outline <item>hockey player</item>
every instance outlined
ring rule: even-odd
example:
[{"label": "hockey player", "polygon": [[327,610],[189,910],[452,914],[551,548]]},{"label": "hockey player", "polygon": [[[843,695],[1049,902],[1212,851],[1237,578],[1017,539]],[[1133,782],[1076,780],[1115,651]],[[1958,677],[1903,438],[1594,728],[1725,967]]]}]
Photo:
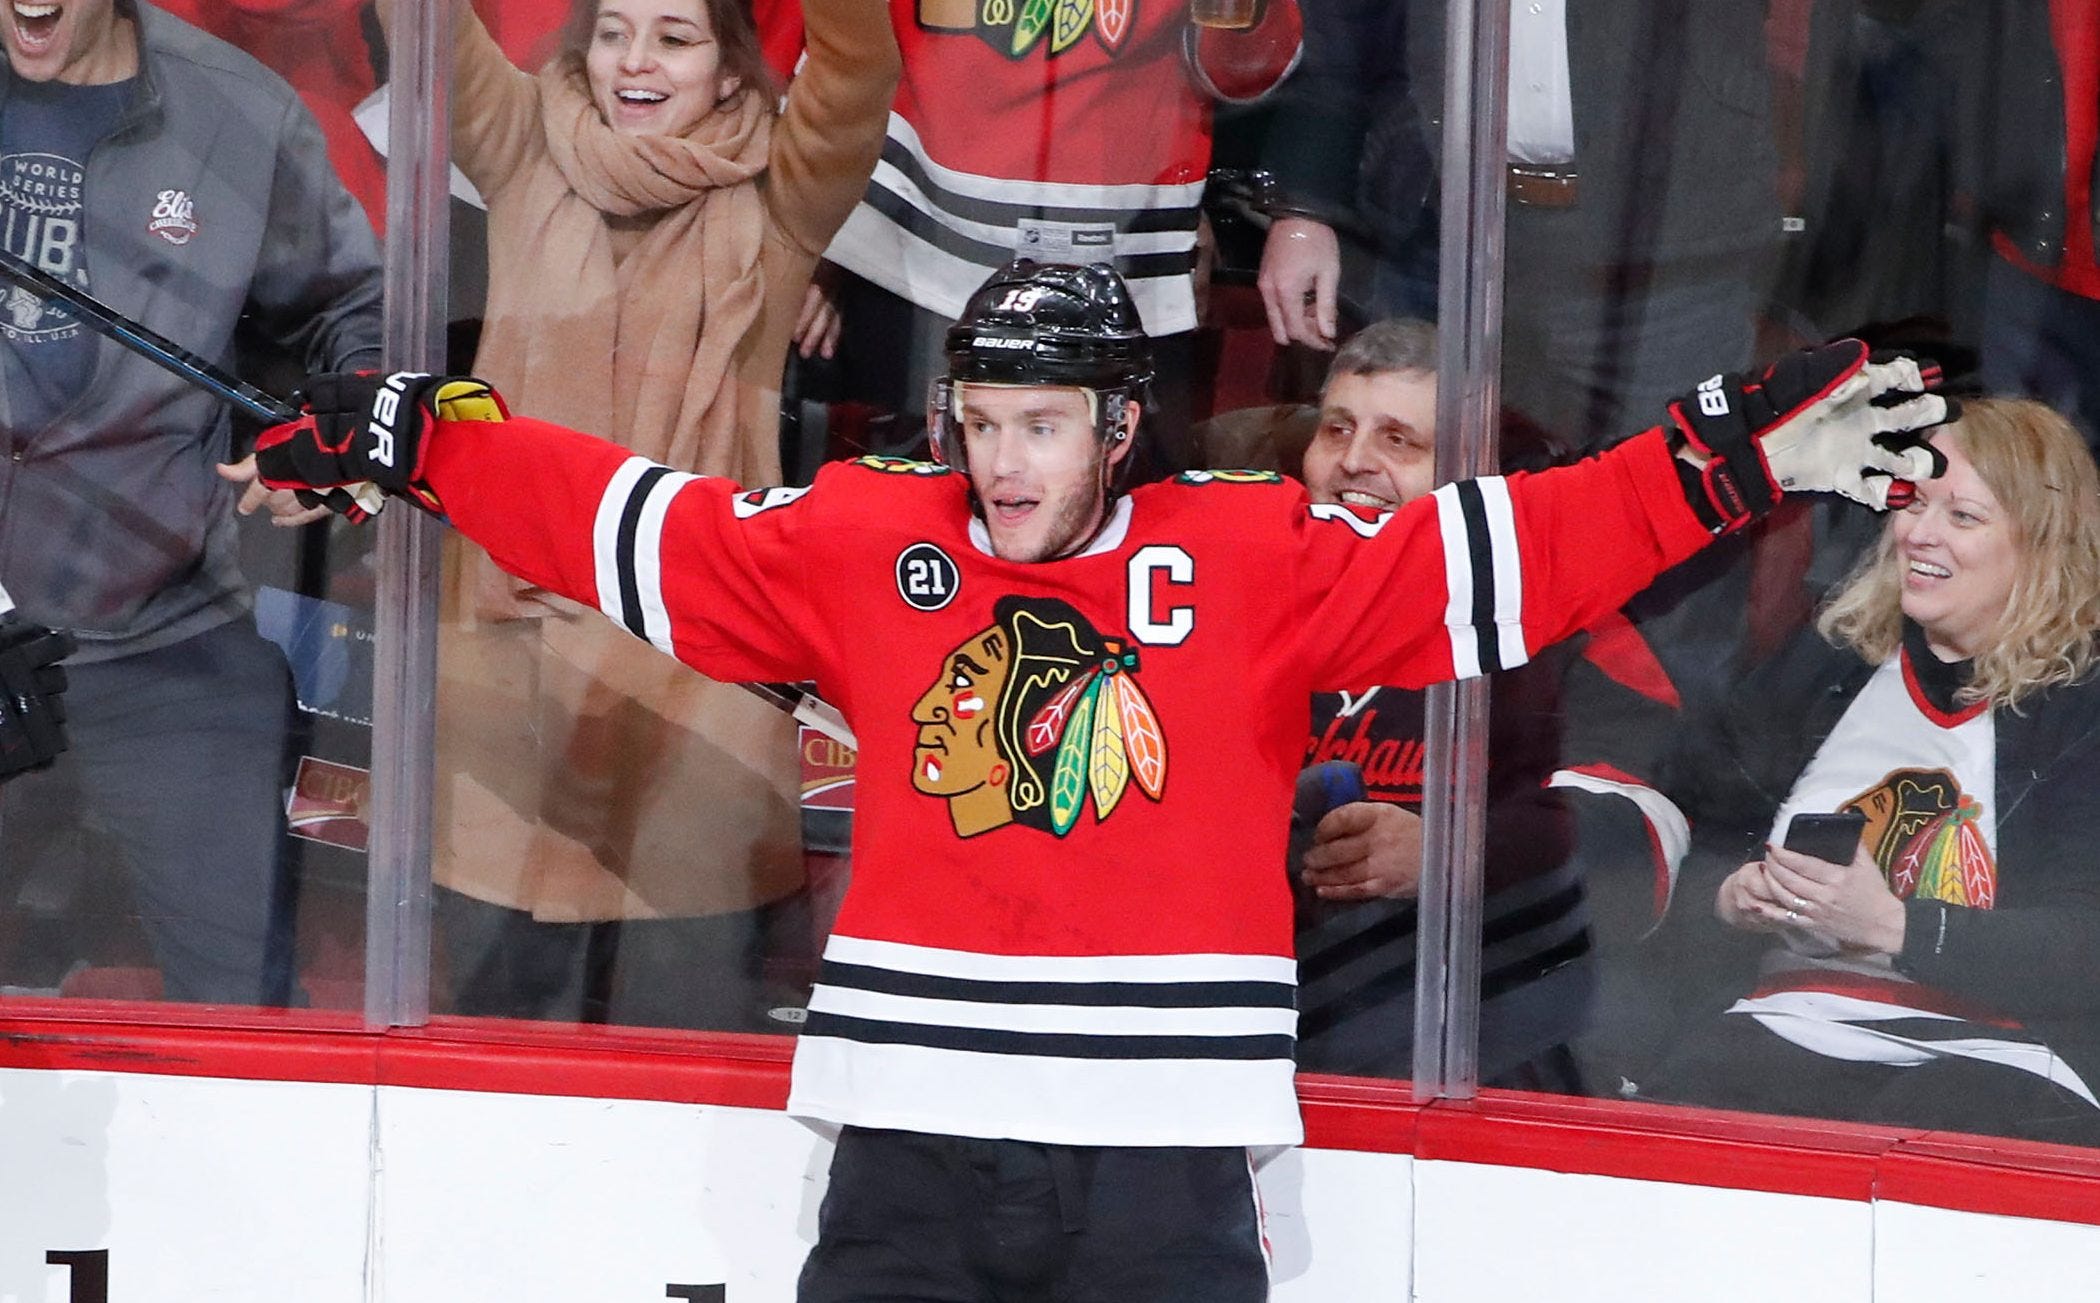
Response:
[{"label": "hockey player", "polygon": [[[1872,365],[1852,342],[1800,355],[1755,382],[1715,378],[1674,422],[1567,470],[1454,484],[1393,513],[1309,505],[1301,488],[1272,474],[1197,472],[1124,494],[1116,478],[1142,425],[1149,350],[1127,291],[1111,271],[1017,261],[986,282],[948,337],[949,374],[936,395],[938,465],[873,458],[824,468],[810,488],[753,489],[665,470],[587,435],[513,417],[480,381],[410,375],[316,380],[302,421],[265,432],[258,452],[266,483],[334,495],[364,479],[437,508],[517,575],[584,602],[718,680],[811,679],[846,712],[861,743],[853,873],[796,1052],[789,1111],[842,1129],[800,1298],[1264,1299],[1268,1280],[1247,1152],[1302,1138],[1293,1084],[1292,902],[1279,864],[1312,692],[1368,682],[1413,685],[1510,666],[1625,600],[1652,576],[1795,489],[1839,489],[1881,503],[1893,475],[1929,474],[1931,454],[1910,431],[1946,416],[1912,361]],[[1885,408],[1870,400],[1891,389],[1921,391]]]}]

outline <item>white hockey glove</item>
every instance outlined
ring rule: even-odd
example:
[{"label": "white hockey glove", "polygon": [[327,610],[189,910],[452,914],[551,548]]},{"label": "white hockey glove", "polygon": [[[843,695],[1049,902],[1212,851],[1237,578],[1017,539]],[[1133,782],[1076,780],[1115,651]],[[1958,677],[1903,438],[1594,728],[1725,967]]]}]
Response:
[{"label": "white hockey glove", "polygon": [[1908,499],[1911,480],[1936,477],[1945,467],[1945,457],[1930,446],[1924,430],[1958,417],[1958,406],[1929,391],[1940,382],[1938,366],[1903,354],[1872,358],[1862,340],[1845,339],[1788,354],[1759,376],[1718,375],[1670,405],[1671,426],[1691,457],[1683,472],[1692,507],[1716,534],[1737,529],[1776,505],[1783,491],[1834,491],[1881,511]]}]

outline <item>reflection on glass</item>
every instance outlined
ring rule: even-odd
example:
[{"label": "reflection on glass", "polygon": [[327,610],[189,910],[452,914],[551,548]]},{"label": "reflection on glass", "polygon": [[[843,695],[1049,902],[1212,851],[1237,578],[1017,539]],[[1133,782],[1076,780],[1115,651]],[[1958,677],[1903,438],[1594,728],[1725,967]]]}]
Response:
[{"label": "reflection on glass", "polygon": [[[717,0],[572,5],[566,16],[459,7],[452,95],[454,160],[485,203],[488,297],[471,368],[500,388],[514,412],[595,432],[674,469],[763,486],[780,481],[780,376],[820,251],[860,197],[878,152],[897,68],[886,8],[872,1],[766,11],[763,31],[746,7]],[[454,543],[442,630],[435,875],[443,967],[439,1006],[467,1014],[736,1030],[781,1030],[813,966],[800,797],[804,770],[794,721],[758,695],[701,678],[591,610],[501,573],[478,547]],[[805,22],[809,57],[779,98]],[[776,69],[765,56],[785,36],[786,57]]]},{"label": "reflection on glass", "polygon": [[[49,771],[18,777],[0,791],[0,982],[15,991],[250,1004],[353,1002],[361,970],[358,827],[363,742],[355,608],[331,603],[327,530],[268,529],[313,519],[292,497],[260,493],[220,400],[131,354],[25,289],[9,289],[0,321],[0,578],[27,619],[68,631],[80,647],[67,661],[70,748]],[[0,230],[5,249],[223,368],[268,383],[272,364],[289,374],[377,365],[380,277],[371,225],[337,175],[321,131],[290,85],[225,42],[154,7],[81,0],[6,23],[7,71],[0,76]],[[231,6],[195,5],[188,18],[232,20]],[[295,917],[314,929],[295,953]]]}]

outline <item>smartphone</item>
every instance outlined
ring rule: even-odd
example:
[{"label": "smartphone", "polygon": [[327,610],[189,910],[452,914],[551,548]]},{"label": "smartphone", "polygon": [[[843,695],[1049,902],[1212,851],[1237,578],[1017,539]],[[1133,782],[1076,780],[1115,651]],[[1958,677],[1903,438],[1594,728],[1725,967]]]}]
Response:
[{"label": "smartphone", "polygon": [[1832,813],[1796,813],[1789,821],[1782,843],[1785,848],[1831,863],[1844,864],[1851,862],[1857,850],[1865,825],[1865,815],[1857,810]]}]

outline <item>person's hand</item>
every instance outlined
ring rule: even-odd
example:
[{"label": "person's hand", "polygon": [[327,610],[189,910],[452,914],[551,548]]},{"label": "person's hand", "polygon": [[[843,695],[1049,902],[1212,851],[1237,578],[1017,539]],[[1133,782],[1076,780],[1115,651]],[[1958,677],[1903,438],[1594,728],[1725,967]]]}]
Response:
[{"label": "person's hand", "polygon": [[1331,226],[1303,217],[1278,217],[1271,225],[1265,242],[1258,283],[1274,341],[1281,347],[1297,342],[1322,350],[1333,350],[1337,328],[1336,295],[1340,271],[1339,242]]},{"label": "person's hand", "polygon": [[1777,932],[1789,922],[1785,917],[1787,907],[1767,874],[1762,861],[1750,861],[1741,866],[1724,880],[1716,896],[1715,911],[1721,922],[1740,930],[1758,932]]},{"label": "person's hand", "polygon": [[246,486],[235,508],[238,514],[246,516],[265,508],[270,512],[271,525],[279,527],[303,526],[328,517],[332,513],[327,505],[305,506],[294,491],[270,489],[259,481],[255,456],[251,455],[237,462],[217,464],[216,469],[219,475],[230,482]]},{"label": "person's hand", "polygon": [[1906,916],[1904,904],[1889,888],[1880,867],[1863,844],[1847,864],[1836,864],[1778,846],[1768,846],[1763,868],[1778,899],[1763,907],[1789,922],[1797,921],[1830,938],[1850,953],[1893,956],[1903,950]]},{"label": "person's hand", "polygon": [[834,292],[832,278],[824,274],[821,266],[818,274],[813,277],[806,289],[792,337],[802,358],[807,359],[818,356],[828,360],[834,356],[841,335],[842,317]]},{"label": "person's hand", "polygon": [[1338,901],[1363,900],[1378,897],[1413,897],[1418,893],[1421,870],[1421,817],[1396,805],[1380,802],[1354,802],[1331,809],[1317,824],[1303,860],[1303,878],[1321,899]]}]

